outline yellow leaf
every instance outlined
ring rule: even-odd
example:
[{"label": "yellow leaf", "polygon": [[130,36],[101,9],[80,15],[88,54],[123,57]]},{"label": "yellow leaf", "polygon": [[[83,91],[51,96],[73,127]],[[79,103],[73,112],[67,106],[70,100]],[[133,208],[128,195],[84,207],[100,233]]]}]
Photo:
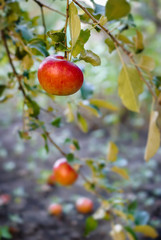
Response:
[{"label": "yellow leaf", "polygon": [[131,234],[127,232],[128,239],[131,240],[135,240],[135,239]]},{"label": "yellow leaf", "polygon": [[155,155],[158,150],[160,146],[160,131],[156,123],[159,115],[160,114],[156,111],[152,111],[151,113],[149,129],[148,137],[145,153],[144,157],[146,161],[147,161]]},{"label": "yellow leaf", "polygon": [[137,29],[136,34],[137,35],[133,38],[135,43],[136,53],[139,53],[143,51],[144,47],[143,38],[143,34],[139,31]]},{"label": "yellow leaf", "polygon": [[70,102],[69,104],[68,102],[67,107],[65,111],[65,114],[67,118],[67,122],[73,122],[74,120],[74,116]]},{"label": "yellow leaf", "polygon": [[112,232],[111,230],[110,235],[112,236],[113,240],[125,240],[126,238],[125,234],[123,230],[123,228],[120,224],[116,224],[118,225],[114,225],[112,228]]},{"label": "yellow leaf", "polygon": [[29,70],[32,66],[34,62],[33,61],[32,57],[28,54],[27,55],[26,54],[22,60],[22,65],[24,69]]},{"label": "yellow leaf", "polygon": [[99,117],[100,116],[98,111],[93,107],[90,106],[88,101],[82,101],[84,102],[80,102],[79,105],[84,108],[88,110],[89,112],[97,117]]},{"label": "yellow leaf", "polygon": [[117,209],[113,209],[113,211],[112,209],[113,213],[125,220],[127,220],[127,215],[123,212]]},{"label": "yellow leaf", "polygon": [[136,69],[132,67],[127,66],[124,64],[123,63],[123,67],[120,73],[118,83],[118,87],[119,95],[124,105],[130,110],[135,112],[139,112],[139,102],[138,98],[139,94],[141,94],[143,90],[143,82],[142,82],[138,73]]},{"label": "yellow leaf", "polygon": [[78,125],[82,131],[86,133],[87,131],[88,133],[88,126],[87,122],[83,116],[79,113],[77,115]]},{"label": "yellow leaf", "polygon": [[69,24],[71,39],[71,45],[73,49],[74,45],[75,45],[80,33],[81,27],[80,19],[78,15],[78,11],[77,8],[73,2],[69,5]]},{"label": "yellow leaf", "polygon": [[114,167],[111,168],[111,170],[119,175],[123,178],[127,180],[129,180],[129,176],[126,170],[125,169],[114,166]]},{"label": "yellow leaf", "polygon": [[142,56],[139,63],[140,68],[142,68],[144,70],[150,72],[148,71],[153,71],[155,67],[155,63],[154,59],[148,56]]},{"label": "yellow leaf", "polygon": [[102,15],[99,20],[99,22],[101,25],[105,25],[107,22],[107,17],[106,17]]},{"label": "yellow leaf", "polygon": [[156,238],[158,235],[157,231],[152,227],[148,225],[139,225],[134,227],[134,231],[137,232],[144,234],[144,235],[152,238]]},{"label": "yellow leaf", "polygon": [[111,142],[109,142],[108,146],[108,150],[107,159],[112,162],[116,161],[117,159],[117,157],[119,150],[115,143]]},{"label": "yellow leaf", "polygon": [[113,111],[117,111],[118,109],[115,105],[104,100],[100,99],[90,99],[89,101],[91,102],[89,103],[98,107],[106,108]]},{"label": "yellow leaf", "polygon": [[122,41],[124,43],[133,45],[133,43],[129,38],[122,34],[120,34],[117,36],[118,40]]}]

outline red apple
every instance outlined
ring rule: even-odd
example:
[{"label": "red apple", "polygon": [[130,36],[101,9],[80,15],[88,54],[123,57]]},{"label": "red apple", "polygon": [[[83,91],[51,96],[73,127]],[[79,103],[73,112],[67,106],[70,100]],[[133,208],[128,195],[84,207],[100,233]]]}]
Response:
[{"label": "red apple", "polygon": [[50,56],[46,58],[45,58],[40,65],[38,71],[38,79],[43,89],[50,94],[63,96],[68,95],[74,94],[76,92],[80,89],[83,83],[83,74],[79,67],[73,63],[66,60],[61,56]]},{"label": "red apple", "polygon": [[62,159],[58,159],[55,163],[53,167],[53,169],[55,177],[55,181],[60,184],[65,186],[72,185],[77,179],[78,175],[77,173],[67,161],[65,158],[60,158]]},{"label": "red apple", "polygon": [[52,174],[47,178],[47,184],[51,186],[55,185],[55,176],[56,175]]},{"label": "red apple", "polygon": [[76,206],[77,211],[83,214],[87,214],[91,212],[92,212],[93,208],[93,201],[91,199],[83,197],[79,198],[76,202],[75,206]]},{"label": "red apple", "polygon": [[11,200],[11,196],[8,194],[1,194],[0,197],[0,206],[3,205],[7,205]]},{"label": "red apple", "polygon": [[50,205],[49,204],[48,211],[50,215],[59,216],[62,214],[62,206],[61,205],[57,203],[54,203]]}]

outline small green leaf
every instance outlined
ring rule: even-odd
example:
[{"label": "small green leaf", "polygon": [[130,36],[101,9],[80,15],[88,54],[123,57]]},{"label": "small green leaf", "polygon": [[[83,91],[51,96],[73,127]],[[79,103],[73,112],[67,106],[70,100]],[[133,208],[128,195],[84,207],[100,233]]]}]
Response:
[{"label": "small green leaf", "polygon": [[132,239],[137,240],[138,240],[137,236],[133,229],[131,227],[127,226],[124,227],[124,228],[128,234],[130,234],[131,237],[132,235]]},{"label": "small green leaf", "polygon": [[66,155],[67,161],[69,162],[73,162],[75,158],[74,154],[72,153],[70,153]]},{"label": "small green leaf", "polygon": [[2,95],[6,87],[6,85],[1,84],[0,87],[0,97]]},{"label": "small green leaf", "polygon": [[125,0],[119,0],[119,3],[118,0],[108,0],[108,1],[105,7],[105,14],[107,17],[108,21],[121,18],[126,16],[129,14],[131,7],[130,9],[130,4]]},{"label": "small green leaf", "polygon": [[78,12],[77,8],[73,2],[69,5],[69,24],[71,39],[71,45],[73,49],[74,45],[75,45],[80,33],[81,27],[80,18],[79,20]]},{"label": "small green leaf", "polygon": [[154,83],[157,89],[159,89],[159,88],[161,85],[161,76],[155,76],[153,79],[153,83]]},{"label": "small green leaf", "polygon": [[45,146],[44,146],[47,153],[49,152],[49,148],[48,143],[47,139],[48,141],[47,136],[44,132],[43,134],[41,134],[44,139],[45,143]]},{"label": "small green leaf", "polygon": [[84,60],[84,61],[89,63],[93,65],[93,66],[97,66],[101,65],[101,61],[99,56],[94,53],[90,50],[83,50],[85,51],[81,52],[80,56],[80,60]]},{"label": "small green leaf", "polygon": [[102,15],[99,20],[99,22],[102,26],[106,24],[107,22],[107,17],[106,17]]},{"label": "small green leaf", "polygon": [[29,41],[33,38],[33,34],[29,28],[25,25],[18,25],[16,29],[17,31],[21,33],[23,39],[27,41]]},{"label": "small green leaf", "polygon": [[79,113],[77,113],[78,126],[79,126],[82,131],[86,133],[87,131],[88,133],[88,126],[87,122],[83,116]]},{"label": "small green leaf", "polygon": [[30,137],[28,132],[22,131],[17,132],[19,133],[20,138],[27,140],[28,140],[32,137]]},{"label": "small green leaf", "polygon": [[59,128],[61,125],[61,119],[62,121],[61,117],[58,117],[52,121],[51,124],[56,127]]},{"label": "small green leaf", "polygon": [[107,44],[109,48],[109,53],[112,53],[116,48],[114,42],[110,39],[108,37],[105,41],[106,45]]},{"label": "small green leaf", "polygon": [[40,108],[38,104],[34,101],[30,99],[30,100],[27,101],[27,106],[32,109],[32,113],[30,113],[30,117],[31,116],[36,118],[39,114],[40,112]]},{"label": "small green leaf", "polygon": [[119,95],[124,105],[130,110],[135,112],[139,112],[139,102],[138,98],[139,94],[141,94],[143,90],[143,82],[142,82],[138,73],[136,69],[132,67],[130,67],[124,64],[119,76],[118,85],[118,87]]},{"label": "small green leaf", "polygon": [[9,231],[9,228],[6,226],[1,226],[0,229],[0,237],[8,239],[11,239],[12,237],[12,236]]},{"label": "small green leaf", "polygon": [[98,226],[98,221],[96,220],[91,216],[86,219],[85,228],[85,236],[89,235],[92,231],[96,230],[96,229]]},{"label": "small green leaf", "polygon": [[72,140],[74,141],[72,141],[77,150],[80,150],[79,142],[75,139]]},{"label": "small green leaf", "polygon": [[84,51],[84,46],[85,44],[88,40],[90,36],[90,30],[88,29],[84,30],[81,30],[79,37],[74,47],[73,48],[72,53],[73,57],[76,57],[80,52]]},{"label": "small green leaf", "polygon": [[42,39],[37,38],[33,39],[30,41],[29,40],[28,47],[32,50],[33,54],[37,55],[41,55],[46,57],[50,55],[49,54],[46,48],[46,44],[45,43]]},{"label": "small green leaf", "polygon": [[58,42],[65,43],[65,33],[63,32],[54,31],[52,30],[53,31],[48,31],[47,34],[52,40],[54,43],[60,43]]}]

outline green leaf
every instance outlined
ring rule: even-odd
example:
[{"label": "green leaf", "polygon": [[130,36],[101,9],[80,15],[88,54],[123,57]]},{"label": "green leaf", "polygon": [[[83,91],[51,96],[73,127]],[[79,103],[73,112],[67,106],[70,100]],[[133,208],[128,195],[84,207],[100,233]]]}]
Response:
[{"label": "green leaf", "polygon": [[131,237],[132,235],[132,238],[130,239],[138,240],[138,239],[135,232],[134,231],[131,227],[127,226],[126,226],[123,228],[127,231],[126,232],[130,234]]},{"label": "green leaf", "polygon": [[67,120],[67,122],[73,122],[75,117],[74,118],[74,113],[73,112],[71,103],[67,103],[67,107],[66,108],[65,113]]},{"label": "green leaf", "polygon": [[69,162],[73,162],[75,158],[74,154],[72,153],[70,153],[66,155],[67,161]]},{"label": "green leaf", "polygon": [[160,131],[157,125],[157,120],[159,116],[159,112],[155,111],[152,111],[151,114],[149,127],[148,138],[146,146],[145,154],[144,157],[146,161],[147,161],[155,155],[158,150],[160,146],[160,135],[161,137]]},{"label": "green leaf", "polygon": [[33,39],[28,43],[28,47],[32,50],[33,54],[37,55],[41,55],[46,57],[50,55],[49,54],[47,50],[46,49],[46,45],[45,43],[42,39],[36,38],[34,39]]},{"label": "green leaf", "polygon": [[0,96],[1,96],[6,88],[6,85],[1,84],[0,87]]},{"label": "green leaf", "polygon": [[139,102],[138,98],[139,94],[141,94],[143,90],[143,82],[142,82],[138,73],[136,69],[132,67],[126,66],[128,65],[123,64],[123,67],[120,73],[118,83],[118,87],[119,95],[125,107],[132,111],[137,112],[139,112]]},{"label": "green leaf", "polygon": [[109,48],[109,53],[112,53],[116,48],[114,42],[110,39],[108,37],[105,41],[106,45],[107,44]]},{"label": "green leaf", "polygon": [[20,138],[27,140],[28,140],[32,137],[30,137],[28,132],[22,131],[17,132],[19,133]]},{"label": "green leaf", "polygon": [[161,85],[161,76],[155,76],[153,79],[153,83],[154,83],[157,89],[159,89],[159,88]]},{"label": "green leaf", "polygon": [[9,231],[9,228],[6,226],[1,226],[0,229],[0,237],[6,238],[7,239],[11,239],[12,237],[12,236]]},{"label": "green leaf", "polygon": [[77,8],[73,2],[69,5],[69,24],[71,39],[71,47],[73,48],[76,43],[77,40],[79,36],[81,28],[81,23],[78,15],[78,11]]},{"label": "green leaf", "polygon": [[47,34],[52,40],[54,43],[60,43],[58,42],[65,43],[65,33],[64,32],[56,31],[50,30],[52,31],[48,31]]},{"label": "green leaf", "polygon": [[84,30],[81,30],[79,37],[74,47],[73,48],[72,53],[73,57],[76,57],[80,52],[84,51],[84,46],[85,44],[88,40],[90,36],[90,30],[88,29]]},{"label": "green leaf", "polygon": [[130,4],[125,0],[119,0],[119,3],[118,0],[108,0],[108,1],[105,7],[105,14],[107,17],[108,21],[121,18],[127,16],[130,12]]},{"label": "green leaf", "polygon": [[49,152],[49,148],[48,143],[47,139],[48,141],[47,136],[44,132],[43,134],[41,134],[44,139],[45,143],[45,146],[44,146],[47,153]]},{"label": "green leaf", "polygon": [[74,141],[72,141],[77,150],[80,150],[79,142],[75,139],[72,140]]},{"label": "green leaf", "polygon": [[88,99],[93,95],[94,89],[93,85],[90,83],[88,83],[84,81],[84,82],[81,88],[81,95],[83,99]]},{"label": "green leaf", "polygon": [[90,50],[83,50],[85,51],[81,52],[80,56],[80,60],[84,60],[84,61],[89,63],[93,65],[93,66],[97,66],[101,65],[101,60],[99,56],[94,53]]},{"label": "green leaf", "polygon": [[56,127],[59,128],[61,125],[61,119],[62,121],[61,117],[58,117],[52,121],[51,124]]},{"label": "green leaf", "polygon": [[92,231],[96,230],[96,229],[98,226],[98,221],[96,220],[91,216],[86,219],[85,228],[85,236],[89,235]]},{"label": "green leaf", "polygon": [[83,116],[79,113],[77,113],[78,126],[79,126],[82,131],[86,133],[87,131],[88,133],[88,126],[87,122]]},{"label": "green leaf", "polygon": [[32,113],[30,113],[30,117],[31,116],[36,118],[39,114],[40,112],[40,108],[38,104],[34,101],[30,99],[30,100],[27,101],[27,106],[32,109]]},{"label": "green leaf", "polygon": [[102,26],[106,24],[107,22],[107,17],[106,17],[102,15],[99,20],[99,24],[103,25]]}]

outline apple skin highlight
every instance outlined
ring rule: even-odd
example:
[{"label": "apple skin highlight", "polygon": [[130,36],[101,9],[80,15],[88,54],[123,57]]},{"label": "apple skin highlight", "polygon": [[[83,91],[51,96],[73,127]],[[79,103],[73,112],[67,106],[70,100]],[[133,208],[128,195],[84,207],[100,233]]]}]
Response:
[{"label": "apple skin highlight", "polygon": [[54,56],[54,55],[45,58],[40,65],[38,71],[38,79],[40,83],[40,84],[45,91],[50,94],[62,96],[71,95],[78,91],[81,87],[83,83],[83,78],[84,80],[83,74],[79,67],[73,63],[66,60],[61,56]]}]

